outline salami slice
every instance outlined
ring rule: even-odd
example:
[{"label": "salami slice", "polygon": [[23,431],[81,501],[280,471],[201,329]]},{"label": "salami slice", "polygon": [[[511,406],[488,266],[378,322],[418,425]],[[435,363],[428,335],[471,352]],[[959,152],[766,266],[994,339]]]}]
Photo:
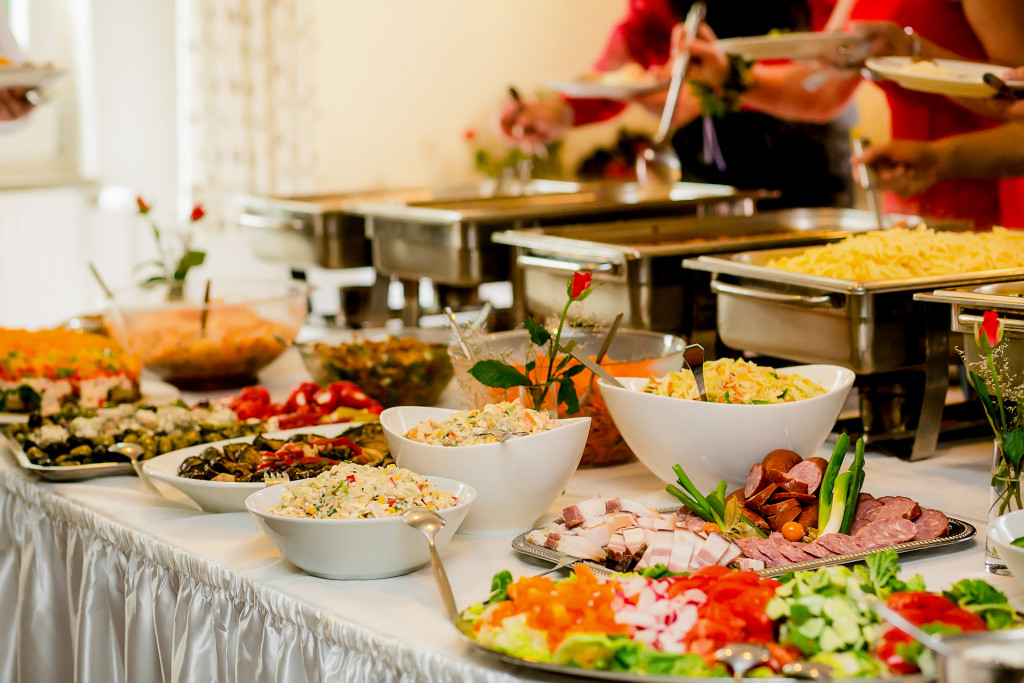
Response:
[{"label": "salami slice", "polygon": [[806,529],[811,528],[817,528],[818,524],[819,508],[817,499],[803,510],[796,520],[798,522]]},{"label": "salami slice", "polygon": [[745,507],[740,509],[740,514],[744,516],[757,527],[763,531],[767,532],[771,531],[768,522],[758,513]]},{"label": "salami slice", "polygon": [[776,470],[785,473],[802,461],[801,456],[793,451],[786,449],[778,449],[772,451],[766,455],[762,462],[764,469],[770,472]]},{"label": "salami slice", "polygon": [[787,509],[775,515],[768,518],[768,523],[774,531],[781,532],[783,526],[788,523],[795,520],[802,512],[802,507],[796,506]]},{"label": "salami slice", "polygon": [[862,520],[871,521],[873,511],[878,508],[882,507],[883,504],[872,497],[860,499],[856,508],[854,516],[854,520]]},{"label": "salami slice", "polygon": [[837,533],[831,533],[819,537],[815,542],[824,547],[828,550],[838,555],[842,555],[860,551],[863,549],[859,542],[849,535]]},{"label": "salami slice", "polygon": [[741,549],[746,557],[751,559],[763,561],[767,564],[770,563],[770,559],[758,549],[758,543],[761,539],[755,536],[753,537],[737,539],[735,542]]},{"label": "salami slice", "polygon": [[773,538],[763,539],[757,538],[757,549],[767,558],[766,565],[771,566],[778,566],[791,563],[782,553],[775,541]]},{"label": "salami slice", "polygon": [[917,528],[914,523],[907,519],[899,517],[871,521],[859,531],[853,538],[866,549],[881,548],[905,542],[914,538],[917,533]]},{"label": "salami slice", "polygon": [[804,549],[808,544],[787,541],[783,539],[778,545],[779,549],[784,556],[792,562],[802,562],[815,559],[814,556],[808,553]]},{"label": "salami slice", "polygon": [[940,511],[932,509],[923,509],[921,513],[913,522],[917,530],[913,540],[929,540],[943,536],[948,532],[949,526],[948,518]]},{"label": "salami slice", "polygon": [[756,463],[751,468],[743,493],[745,498],[749,499],[769,485],[768,473],[764,468],[761,463]]},{"label": "salami slice", "polygon": [[817,542],[813,542],[805,545],[803,550],[808,554],[818,558],[826,558],[834,556],[836,554],[824,546]]},{"label": "salami slice", "polygon": [[819,464],[811,460],[806,460],[793,467],[786,475],[790,478],[801,482],[806,485],[806,493],[813,494],[818,488],[822,480],[823,471],[819,469]]},{"label": "salami slice", "polygon": [[771,495],[779,488],[774,484],[770,484],[755,495],[747,498],[746,507],[753,509],[759,509],[766,504]]},{"label": "salami slice", "polygon": [[799,503],[793,500],[784,500],[783,502],[760,506],[759,512],[767,518],[778,514],[792,508],[800,509]]}]

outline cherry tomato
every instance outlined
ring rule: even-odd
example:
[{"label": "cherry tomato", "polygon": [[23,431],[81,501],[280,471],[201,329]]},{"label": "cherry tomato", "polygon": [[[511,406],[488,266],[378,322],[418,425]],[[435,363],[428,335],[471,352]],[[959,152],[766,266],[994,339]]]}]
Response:
[{"label": "cherry tomato", "polygon": [[707,534],[714,533],[720,533],[721,530],[719,524],[712,522],[708,522],[702,526],[701,531]]},{"label": "cherry tomato", "polygon": [[805,532],[804,528],[800,523],[793,521],[783,524],[781,531],[784,538],[789,541],[798,542],[803,538]]}]

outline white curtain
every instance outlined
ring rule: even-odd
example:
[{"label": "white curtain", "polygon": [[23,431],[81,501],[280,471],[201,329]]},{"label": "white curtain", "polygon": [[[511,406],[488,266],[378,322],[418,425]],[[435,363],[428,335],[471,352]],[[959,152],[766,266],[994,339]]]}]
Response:
[{"label": "white curtain", "polygon": [[289,195],[308,192],[317,185],[314,134],[317,119],[312,96],[314,84],[313,4],[302,0],[187,0],[180,21],[187,43],[182,71],[186,76],[187,121],[185,138],[189,153],[189,168],[184,169],[192,196],[214,208],[223,207],[226,200],[236,194]]}]

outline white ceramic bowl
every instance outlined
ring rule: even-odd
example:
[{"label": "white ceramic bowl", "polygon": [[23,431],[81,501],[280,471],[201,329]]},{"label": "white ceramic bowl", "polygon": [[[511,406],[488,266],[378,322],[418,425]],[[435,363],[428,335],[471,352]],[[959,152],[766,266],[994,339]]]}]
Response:
[{"label": "white ceramic bowl", "polygon": [[998,551],[999,558],[1003,560],[1018,583],[1024,587],[1024,548],[1012,545],[1012,541],[1018,538],[1024,537],[1024,511],[1016,511],[998,517],[989,524],[988,535]]},{"label": "white ceramic bowl", "polygon": [[403,406],[384,410],[380,417],[390,450],[398,465],[428,476],[456,478],[469,484],[477,491],[479,498],[470,511],[460,530],[461,534],[487,536],[513,535],[532,529],[536,521],[564,490],[579,464],[590,428],[590,417],[558,419],[560,427],[540,433],[509,439],[505,442],[461,447],[448,447],[424,444],[405,438],[404,434],[423,419],[445,420],[455,411],[441,408]]},{"label": "white ceramic bowl", "polygon": [[[245,512],[246,500],[250,494],[267,487],[263,482],[222,482],[188,478],[177,475],[179,466],[186,458],[198,455],[210,446],[219,448],[232,443],[251,443],[256,436],[242,437],[197,445],[164,454],[143,462],[143,471],[153,479],[171,485],[193,500],[204,510],[210,512]],[[365,423],[342,423],[338,424],[305,427],[264,434],[266,438],[285,439],[297,434],[314,434],[331,438],[338,436],[349,429]]]},{"label": "white ceramic bowl", "polygon": [[610,414],[630,447],[644,465],[665,482],[676,483],[672,465],[680,464],[699,489],[708,490],[725,478],[731,487],[744,485],[751,466],[774,449],[790,449],[805,457],[812,456],[825,441],[834,425],[855,378],[851,369],[832,365],[804,365],[780,368],[779,372],[796,373],[821,385],[827,393],[811,398],[787,403],[756,405],[711,403],[643,393],[650,378],[619,378],[626,388],[614,387],[599,379]]},{"label": "white ceramic bowl", "polygon": [[[267,510],[281,503],[283,491],[294,482],[265,488],[250,495],[246,501],[246,507],[285,558],[309,574],[330,579],[372,579],[396,576],[412,572],[429,561],[428,543],[422,533],[406,525],[400,516],[385,518],[341,520],[292,518],[269,514]],[[442,490],[452,492],[458,499],[458,505],[438,511],[446,524],[435,538],[435,544],[440,551],[456,532],[476,498],[476,492],[465,483],[439,477],[428,478]]]}]

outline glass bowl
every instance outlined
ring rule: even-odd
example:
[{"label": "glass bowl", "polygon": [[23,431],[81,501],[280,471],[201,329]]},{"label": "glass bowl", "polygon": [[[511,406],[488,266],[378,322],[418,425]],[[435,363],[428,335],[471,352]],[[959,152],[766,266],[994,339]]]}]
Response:
[{"label": "glass bowl", "polygon": [[322,384],[338,381],[351,381],[386,408],[404,405],[431,406],[438,402],[453,376],[452,362],[446,350],[452,334],[443,328],[402,328],[397,330],[375,329],[334,332],[323,338],[298,345],[304,361],[315,382]]},{"label": "glass bowl", "polygon": [[[615,376],[658,376],[680,369],[685,341],[674,335],[643,330],[619,329],[601,365]],[[563,406],[559,406],[559,417],[592,417],[591,429],[580,465],[584,467],[604,466],[624,463],[632,459],[633,454],[612,420],[599,387],[590,372],[584,371],[573,378],[581,403],[581,412],[574,415],[565,414]],[[518,387],[506,390],[484,386],[469,374],[470,362],[457,344],[451,344],[448,350],[452,360],[459,395],[466,408],[479,408],[487,404],[521,397]],[[495,358],[516,364],[521,370],[531,352],[528,334],[524,329],[495,333],[468,340],[471,352],[479,359]],[[607,329],[563,330],[563,341],[576,340],[579,349],[594,359],[607,333]],[[534,353],[546,351],[546,346],[542,349],[534,349]]]},{"label": "glass bowl", "polygon": [[182,389],[197,390],[232,388],[257,383],[256,373],[278,357],[293,342],[307,315],[309,287],[305,283],[289,280],[210,280],[210,301],[204,304],[206,280],[188,280],[179,293],[172,284],[125,288],[116,291],[104,315],[104,322],[111,334],[121,345],[139,358],[144,368],[164,380]]}]

